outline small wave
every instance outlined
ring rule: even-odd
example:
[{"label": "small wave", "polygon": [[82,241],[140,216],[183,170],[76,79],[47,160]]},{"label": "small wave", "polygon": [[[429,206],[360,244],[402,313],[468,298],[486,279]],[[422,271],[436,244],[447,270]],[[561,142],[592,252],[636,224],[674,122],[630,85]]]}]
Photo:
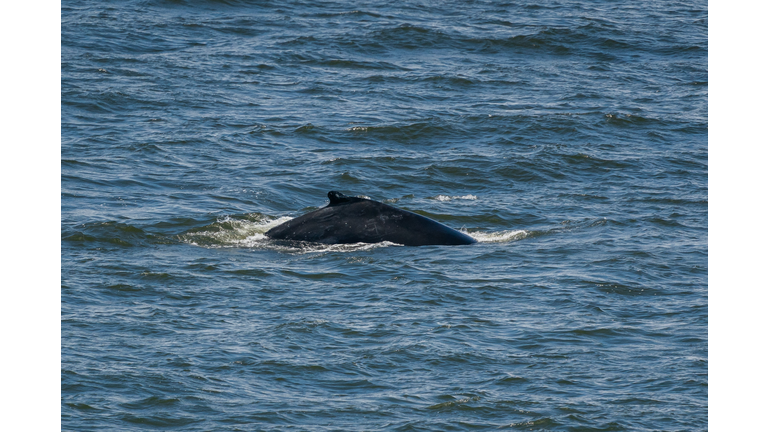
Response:
[{"label": "small wave", "polygon": [[252,247],[267,240],[264,233],[276,226],[293,219],[287,216],[275,219],[268,219],[259,215],[253,220],[232,219],[229,215],[219,219],[214,223],[187,231],[178,237],[182,241],[196,246],[213,247]]},{"label": "small wave", "polygon": [[454,196],[438,195],[434,197],[430,197],[429,199],[432,199],[440,201],[462,200],[477,200],[477,196],[469,194],[468,195],[460,196]]},{"label": "small wave", "polygon": [[150,244],[157,244],[169,241],[163,236],[150,233],[145,231],[141,228],[129,224],[113,221],[106,222],[100,222],[88,223],[75,227],[78,229],[66,230],[62,235],[62,240],[67,242],[78,243],[103,242],[116,245],[129,247]]},{"label": "small wave", "polygon": [[[561,424],[550,417],[544,417],[533,420],[528,420],[516,423],[511,423],[509,427],[518,429],[537,430],[547,430],[555,426],[559,426]],[[614,430],[612,429],[600,429],[603,430]]]},{"label": "small wave", "polygon": [[347,69],[357,69],[380,70],[403,70],[403,68],[391,63],[384,61],[380,61],[376,62],[368,61],[345,59],[329,59],[325,60],[320,60],[314,63],[317,65],[331,67]]},{"label": "small wave", "polygon": [[316,125],[315,127],[312,123],[308,123],[306,124],[301,126],[295,129],[295,132],[298,133],[302,134],[306,133],[310,133],[316,129]]},{"label": "small wave", "polygon": [[669,120],[661,118],[645,117],[634,114],[618,113],[606,113],[604,117],[609,124],[622,127],[641,126],[656,127],[669,125]]},{"label": "small wave", "polygon": [[502,243],[520,240],[527,237],[531,232],[524,230],[506,230],[508,231],[492,232],[464,232],[481,243]]},{"label": "small wave", "polygon": [[455,409],[459,407],[459,405],[467,404],[473,402],[481,400],[480,396],[474,396],[465,398],[452,400],[440,403],[426,407],[427,409],[434,410],[438,410]]},{"label": "small wave", "polygon": [[352,11],[332,12],[324,13],[320,13],[316,14],[317,17],[324,18],[331,18],[335,17],[351,15],[356,16],[368,16],[376,18],[382,17],[383,15],[373,12],[358,10],[354,10]]},{"label": "small wave", "polygon": [[413,122],[400,122],[388,124],[372,125],[362,125],[350,127],[346,129],[349,132],[360,134],[364,133],[390,141],[406,143],[412,143],[417,142],[422,143],[421,139],[426,138],[433,139],[437,137],[451,136],[461,131],[461,127],[455,123],[448,123],[436,118],[426,118],[422,120]]}]

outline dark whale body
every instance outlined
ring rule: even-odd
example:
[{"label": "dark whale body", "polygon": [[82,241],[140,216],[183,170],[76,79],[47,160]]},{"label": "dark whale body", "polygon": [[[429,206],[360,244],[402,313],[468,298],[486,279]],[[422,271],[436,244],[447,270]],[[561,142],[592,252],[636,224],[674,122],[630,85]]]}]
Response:
[{"label": "dark whale body", "polygon": [[375,243],[386,241],[409,246],[434,245],[463,245],[476,243],[475,239],[467,235],[426,217],[381,203],[367,199],[347,196],[331,190],[328,194],[330,202],[327,206],[286,222],[267,231],[265,235],[271,239],[315,242],[328,244]]}]

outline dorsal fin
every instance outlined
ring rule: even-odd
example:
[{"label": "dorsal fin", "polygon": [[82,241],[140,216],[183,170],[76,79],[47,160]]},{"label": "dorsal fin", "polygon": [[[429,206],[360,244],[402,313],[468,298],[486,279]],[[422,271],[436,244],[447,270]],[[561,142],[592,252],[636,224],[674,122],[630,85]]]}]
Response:
[{"label": "dorsal fin", "polygon": [[335,191],[331,191],[328,193],[328,197],[330,201],[330,205],[335,205],[350,201],[351,197],[345,195],[339,192]]}]

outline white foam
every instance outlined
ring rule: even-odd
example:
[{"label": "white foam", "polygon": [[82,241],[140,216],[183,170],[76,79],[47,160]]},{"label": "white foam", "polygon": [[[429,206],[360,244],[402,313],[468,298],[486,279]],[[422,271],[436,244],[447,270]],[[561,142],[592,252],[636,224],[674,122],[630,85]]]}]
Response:
[{"label": "white foam", "polygon": [[270,229],[294,218],[286,216],[275,219],[262,219],[257,221],[253,221],[233,219],[229,216],[225,216],[217,219],[217,224],[225,224],[230,225],[231,229],[220,227],[222,229],[215,230],[194,232],[181,235],[181,238],[190,244],[198,246],[202,244],[208,243],[212,240],[217,244],[209,244],[205,247],[251,247],[266,240],[265,233]]},{"label": "white foam", "polygon": [[264,234],[260,233],[256,233],[242,240],[234,240],[232,243],[235,245],[248,247],[252,247],[266,240],[268,238]]},{"label": "white foam", "polygon": [[307,244],[302,247],[290,248],[295,252],[303,254],[310,253],[339,252],[353,252],[369,250],[382,247],[397,246],[404,246],[393,242],[383,241],[385,242],[373,243],[334,244],[329,245],[327,244]]},{"label": "white foam", "polygon": [[439,195],[435,197],[431,198],[440,201],[448,201],[461,199],[462,200],[477,200],[477,196],[473,195],[469,194],[471,195],[457,196],[453,196]]},{"label": "white foam", "polygon": [[467,234],[475,239],[479,242],[484,243],[498,243],[509,242],[523,239],[529,235],[529,232],[524,230],[507,230],[509,231],[491,232],[479,232],[465,233]]}]

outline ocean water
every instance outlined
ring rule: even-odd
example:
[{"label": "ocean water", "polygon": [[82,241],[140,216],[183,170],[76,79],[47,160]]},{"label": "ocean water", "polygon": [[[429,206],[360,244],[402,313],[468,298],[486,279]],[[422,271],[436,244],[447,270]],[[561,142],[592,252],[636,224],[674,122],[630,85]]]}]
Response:
[{"label": "ocean water", "polygon": [[[503,1],[316,2],[133,0],[125,1],[64,1],[61,6],[61,430],[187,430],[437,431],[498,429],[567,431],[698,430],[707,429],[708,23],[707,2]],[[321,245],[274,243],[262,235],[271,227],[326,204],[328,190],[367,197],[428,216],[479,239],[475,245],[408,247],[392,244]]]}]

